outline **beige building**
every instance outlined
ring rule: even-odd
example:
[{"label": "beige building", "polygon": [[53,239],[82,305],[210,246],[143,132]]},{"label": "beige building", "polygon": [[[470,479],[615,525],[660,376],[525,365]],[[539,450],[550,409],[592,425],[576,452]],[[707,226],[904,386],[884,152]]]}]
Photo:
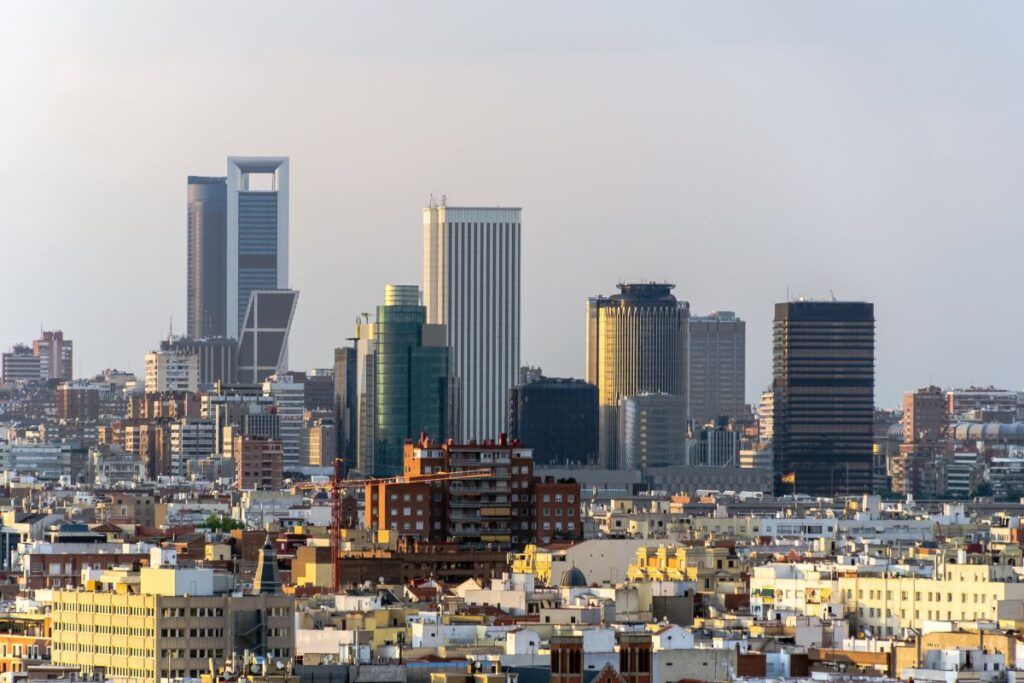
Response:
[{"label": "beige building", "polygon": [[599,458],[604,467],[618,468],[622,466],[618,451],[619,403],[623,398],[649,393],[662,393],[683,397],[678,420],[684,424],[687,417],[687,371],[689,303],[676,300],[671,292],[675,285],[661,283],[619,284],[620,294],[594,297],[587,300],[586,381],[598,387],[599,413]]},{"label": "beige building", "polygon": [[179,351],[160,351],[148,352],[145,359],[145,376],[144,385],[146,393],[163,392],[194,392],[198,391],[199,369],[199,356]]},{"label": "beige building", "polygon": [[920,629],[926,621],[954,621],[997,620],[997,607],[1001,601],[1024,599],[1024,583],[1020,582],[1014,567],[1003,565],[946,563],[938,565],[934,578],[921,578],[913,576],[862,576],[855,574],[841,575],[838,584],[847,614],[857,632],[871,632],[871,636],[882,637],[899,633],[905,628]]},{"label": "beige building", "polygon": [[52,596],[52,663],[80,668],[83,675],[101,674],[117,682],[140,681],[155,682],[167,678],[198,677],[208,670],[210,659],[219,667],[235,653],[240,656],[245,650],[283,659],[294,658],[294,597],[286,595],[231,595],[230,576],[216,575],[209,569],[188,569],[169,567],[144,567],[141,571],[115,570],[88,573],[85,590],[57,590]]}]

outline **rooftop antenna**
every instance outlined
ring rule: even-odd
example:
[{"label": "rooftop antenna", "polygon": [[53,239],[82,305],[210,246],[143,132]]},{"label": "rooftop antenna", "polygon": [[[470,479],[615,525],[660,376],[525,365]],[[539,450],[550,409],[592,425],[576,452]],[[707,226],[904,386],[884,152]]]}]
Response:
[{"label": "rooftop antenna", "polygon": [[447,203],[447,198],[446,194],[442,194],[441,197],[441,201],[440,206],[442,207],[446,207]]},{"label": "rooftop antenna", "polygon": [[832,302],[836,302],[836,298],[834,294],[833,290],[830,289],[829,292],[830,297]]}]

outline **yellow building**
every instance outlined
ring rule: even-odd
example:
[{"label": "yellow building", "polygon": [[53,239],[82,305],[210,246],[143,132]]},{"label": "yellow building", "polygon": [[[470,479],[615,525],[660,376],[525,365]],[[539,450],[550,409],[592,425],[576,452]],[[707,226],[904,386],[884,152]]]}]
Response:
[{"label": "yellow building", "polygon": [[934,578],[889,575],[863,576],[852,573],[839,576],[839,588],[848,616],[856,630],[880,637],[897,634],[904,628],[920,629],[925,621],[955,621],[996,620],[998,603],[1004,600],[1024,599],[1024,583],[1019,583],[1014,567],[1005,565],[945,563],[937,566]]},{"label": "yellow building", "polygon": [[696,582],[699,591],[715,591],[720,580],[739,578],[741,573],[738,558],[732,554],[729,548],[705,546],[672,546],[660,545],[656,548],[642,547],[637,550],[636,561],[630,564],[627,571],[627,577],[631,580],[683,580]]},{"label": "yellow building", "polygon": [[208,669],[211,658],[217,665],[246,650],[284,659],[294,657],[294,602],[291,596],[275,594],[233,596],[228,590],[231,577],[214,575],[211,569],[185,569],[174,567],[151,567],[139,571],[113,570],[91,574],[84,590],[54,590],[51,607],[53,664],[79,667],[84,675],[100,674],[116,681],[144,681],[156,683],[162,678],[198,677]]},{"label": "yellow building", "polygon": [[511,563],[511,573],[533,574],[538,582],[543,585],[552,585],[551,576],[553,553],[549,550],[529,543],[521,553],[512,554]]}]

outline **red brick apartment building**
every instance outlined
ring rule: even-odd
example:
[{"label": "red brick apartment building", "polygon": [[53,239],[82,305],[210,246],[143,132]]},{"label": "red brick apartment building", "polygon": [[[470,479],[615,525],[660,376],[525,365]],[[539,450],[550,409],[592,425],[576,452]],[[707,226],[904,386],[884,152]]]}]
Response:
[{"label": "red brick apartment building", "polygon": [[424,436],[417,442],[405,443],[404,476],[412,477],[443,472],[456,473],[483,469],[491,472],[487,477],[439,482],[374,483],[366,485],[366,528],[396,531],[400,536],[436,543],[450,542],[470,546],[512,546],[582,538],[582,523],[580,515],[580,487],[578,483],[534,478],[532,450],[505,438],[461,445],[450,442],[440,445]]}]

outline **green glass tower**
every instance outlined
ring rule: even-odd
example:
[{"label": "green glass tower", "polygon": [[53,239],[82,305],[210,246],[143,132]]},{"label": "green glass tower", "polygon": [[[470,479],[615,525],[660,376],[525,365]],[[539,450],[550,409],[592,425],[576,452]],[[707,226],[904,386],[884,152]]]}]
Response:
[{"label": "green glass tower", "polygon": [[446,439],[449,396],[449,350],[446,343],[445,326],[426,324],[426,309],[420,302],[419,287],[410,285],[386,285],[384,305],[377,307],[374,334],[376,343],[375,364],[375,442],[372,475],[389,476],[402,473],[404,444],[406,439],[414,439],[424,432],[438,439]]}]

